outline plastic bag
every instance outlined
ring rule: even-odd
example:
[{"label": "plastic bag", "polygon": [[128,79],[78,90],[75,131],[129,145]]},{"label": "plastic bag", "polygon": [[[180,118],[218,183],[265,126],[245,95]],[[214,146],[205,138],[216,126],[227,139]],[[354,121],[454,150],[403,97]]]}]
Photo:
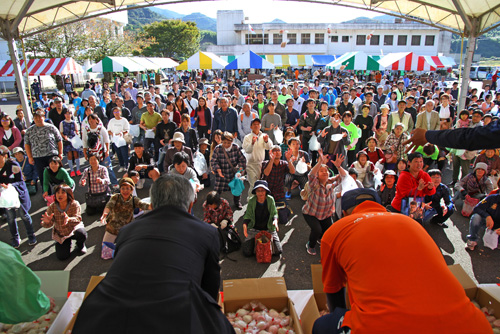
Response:
[{"label": "plastic bag", "polygon": [[140,133],[140,129],[139,125],[130,125],[130,128],[129,133],[134,137],[139,137]]},{"label": "plastic bag", "polygon": [[112,141],[115,145],[115,146],[119,148],[119,147],[126,146],[127,144],[125,140],[122,136],[113,135],[112,137]]},{"label": "plastic bag", "polygon": [[16,189],[10,184],[8,184],[7,187],[8,188],[0,187],[0,208],[12,209],[13,208],[19,208],[20,204],[19,195]]},{"label": "plastic bag", "polygon": [[198,175],[200,176],[204,174],[209,172],[207,163],[204,155],[198,151],[194,154],[193,161],[194,168]]},{"label": "plastic bag", "polygon": [[152,139],[155,137],[155,133],[154,130],[150,129],[147,129],[145,132],[145,138]]},{"label": "plastic bag", "polygon": [[274,137],[277,143],[279,144],[283,142],[283,131],[280,129],[275,129],[274,132]]},{"label": "plastic bag", "polygon": [[78,150],[82,148],[83,147],[83,143],[81,138],[77,135],[76,135],[70,139],[70,142],[74,149]]},{"label": "plastic bag", "polygon": [[331,137],[331,141],[335,141],[333,142],[339,141],[343,138],[343,134],[339,133],[341,134],[332,134]]},{"label": "plastic bag", "polygon": [[234,138],[233,143],[237,145],[239,146],[237,147],[242,147],[242,143],[238,138]]},{"label": "plastic bag", "polygon": [[484,246],[494,250],[498,247],[498,235],[495,231],[488,228],[487,228],[484,234],[483,238]]},{"label": "plastic bag", "polygon": [[307,164],[301,159],[300,159],[295,167],[296,172],[299,174],[303,174],[307,172],[308,168]]},{"label": "plastic bag", "polygon": [[234,197],[235,196],[240,196],[242,193],[244,189],[244,185],[243,181],[240,177],[240,173],[236,173],[235,177],[229,182],[229,186]]},{"label": "plastic bag", "polygon": [[358,186],[356,182],[351,176],[347,175],[342,180],[341,184],[342,188],[342,192],[341,195],[343,196],[347,191],[355,189],[358,189]]},{"label": "plastic bag", "polygon": [[310,138],[309,143],[309,147],[310,151],[318,151],[321,147],[321,146],[315,134]]}]

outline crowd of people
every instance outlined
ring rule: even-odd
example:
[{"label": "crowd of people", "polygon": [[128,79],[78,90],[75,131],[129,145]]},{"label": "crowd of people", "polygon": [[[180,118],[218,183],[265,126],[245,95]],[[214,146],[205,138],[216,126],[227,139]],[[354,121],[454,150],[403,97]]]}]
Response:
[{"label": "crowd of people", "polygon": [[[14,121],[6,114],[1,115],[0,179],[5,190],[10,184],[17,190],[22,205],[15,209],[4,209],[9,224],[13,247],[18,248],[21,240],[15,217],[23,219],[30,246],[37,243],[30,216],[30,196],[39,196],[38,188],[49,206],[42,219],[42,227],[53,229],[57,258],[68,258],[72,238],[80,252],[86,253],[86,233],[82,222],[80,205],[74,198],[74,191],[85,191],[86,213],[99,213],[106,230],[103,240],[102,257],[107,258],[120,229],[151,207],[147,202],[137,197],[136,189],[148,188],[163,174],[177,175],[189,180],[195,191],[197,201],[203,201],[204,217],[199,217],[216,228],[224,230],[233,226],[233,210],[242,210],[243,182],[248,182],[247,206],[243,222],[243,253],[248,256],[254,255],[255,235],[262,230],[272,234],[274,255],[283,252],[278,233],[282,210],[286,210],[288,200],[294,197],[303,199],[302,218],[311,229],[305,251],[314,256],[325,231],[342,216],[341,205],[343,193],[352,189],[369,188],[377,191],[383,205],[390,211],[406,214],[423,224],[430,223],[446,228],[448,219],[462,202],[476,204],[498,189],[500,162],[498,149],[460,150],[430,143],[418,146],[411,154],[409,140],[414,129],[433,130],[485,127],[498,122],[500,92],[491,91],[487,85],[480,95],[475,88],[468,91],[466,107],[457,111],[458,82],[447,83],[444,75],[438,81],[436,74],[400,76],[390,71],[351,76],[339,73],[324,80],[318,71],[312,81],[269,79],[249,81],[238,71],[235,79],[209,81],[205,71],[178,72],[161,85],[155,85],[153,78],[119,77],[114,83],[88,81],[81,93],[74,90],[69,80],[65,81],[66,99],[61,94],[40,92],[33,100],[29,111],[18,108]],[[467,247],[472,251],[477,243],[477,225],[482,223],[493,229],[487,217],[474,213]],[[442,184],[442,175],[448,166],[453,170],[451,184]],[[198,198],[199,190],[213,188],[205,198]],[[26,121],[25,112],[33,113],[33,124]],[[89,163],[82,171],[81,158]]]}]

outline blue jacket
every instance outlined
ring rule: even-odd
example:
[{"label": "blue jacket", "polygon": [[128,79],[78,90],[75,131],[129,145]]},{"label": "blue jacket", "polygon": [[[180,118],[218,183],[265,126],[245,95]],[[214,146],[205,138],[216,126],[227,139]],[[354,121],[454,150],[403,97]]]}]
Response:
[{"label": "blue jacket", "polygon": [[22,172],[16,173],[13,172],[13,166],[16,166],[20,169],[19,163],[10,159],[6,161],[4,167],[0,169],[0,183],[10,184],[18,191],[20,203],[25,212],[29,211],[31,207],[31,200],[25,183],[22,177]]},{"label": "blue jacket", "polygon": [[26,157],[25,158],[22,163],[21,161],[20,163],[18,162],[22,168],[22,173],[24,176],[26,181],[27,180],[32,180],[34,181],[38,180],[38,176],[37,171],[34,165],[31,165]]},{"label": "blue jacket", "polygon": [[326,93],[325,95],[321,94],[319,96],[320,101],[322,99],[329,103],[327,104],[330,106],[335,105],[335,101],[337,97],[336,94],[336,90],[334,90],[333,93]]},{"label": "blue jacket", "polygon": [[499,146],[498,141],[500,137],[500,121],[497,120],[485,126],[480,126],[472,128],[464,128],[448,130],[440,130],[426,131],[425,136],[427,141],[440,147],[456,148],[470,150],[470,151],[482,149],[495,149]]},{"label": "blue jacket", "polygon": [[500,194],[494,194],[488,196],[478,203],[473,210],[473,214],[479,214],[481,217],[486,218],[489,216],[491,216],[494,222],[493,230],[500,228]]},{"label": "blue jacket", "polygon": [[238,132],[237,121],[237,112],[234,108],[230,107],[224,113],[220,108],[215,112],[212,124],[212,132],[218,129],[222,131],[227,131],[233,134]]},{"label": "blue jacket", "polygon": [[424,201],[426,203],[431,202],[431,207],[434,208],[439,208],[441,205],[441,199],[443,199],[448,211],[450,211],[454,210],[454,204],[451,197],[449,190],[449,188],[445,185],[441,183],[436,188],[436,192],[434,195],[430,196],[425,196]]}]

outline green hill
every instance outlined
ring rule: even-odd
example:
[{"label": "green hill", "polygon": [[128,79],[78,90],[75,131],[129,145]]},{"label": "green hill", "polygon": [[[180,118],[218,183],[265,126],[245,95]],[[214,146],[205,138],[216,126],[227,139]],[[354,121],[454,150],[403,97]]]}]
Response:
[{"label": "green hill", "polygon": [[182,20],[185,21],[190,21],[195,22],[199,30],[207,30],[216,32],[217,24],[217,23],[216,19],[211,18],[201,13],[196,12],[198,13],[192,13],[183,17]]},{"label": "green hill", "polygon": [[129,22],[125,28],[125,29],[130,30],[136,31],[137,30],[141,30],[144,25],[150,24],[154,22],[161,21],[166,19],[165,17],[147,8],[138,8],[134,9],[128,10],[128,20]]}]

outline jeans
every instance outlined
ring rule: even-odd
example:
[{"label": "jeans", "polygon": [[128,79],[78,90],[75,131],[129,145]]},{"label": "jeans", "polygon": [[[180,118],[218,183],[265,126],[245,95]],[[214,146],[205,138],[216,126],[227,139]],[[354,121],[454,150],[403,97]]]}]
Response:
[{"label": "jeans", "polygon": [[315,248],[317,241],[321,239],[323,235],[326,231],[332,224],[332,216],[328,217],[322,220],[320,220],[314,216],[304,214],[304,218],[311,229],[309,240],[309,248]]},{"label": "jeans", "polygon": [[475,213],[471,216],[469,224],[469,235],[467,235],[468,240],[477,242],[478,238],[478,233],[481,228],[486,225],[486,219],[481,216],[480,215]]},{"label": "jeans", "polygon": [[74,231],[74,235],[69,238],[65,239],[63,243],[61,244],[57,242],[55,244],[56,255],[58,259],[62,261],[67,259],[70,257],[71,249],[71,240],[76,240],[76,245],[78,249],[81,249],[85,246],[85,242],[87,238],[87,233],[84,228],[79,228]]},{"label": "jeans", "polygon": [[6,209],[7,220],[14,245],[19,245],[20,239],[17,222],[16,221],[16,213],[20,217],[24,224],[29,241],[32,242],[36,241],[36,239],[33,228],[31,216],[21,207],[16,209],[12,208],[13,209]]},{"label": "jeans", "polygon": [[113,186],[118,184],[118,181],[114,172],[112,168],[111,160],[109,156],[105,158],[104,159],[104,160],[100,162],[100,165],[104,166],[108,169],[108,173],[110,178],[111,183]]},{"label": "jeans", "polygon": [[151,152],[150,148],[152,144],[153,146],[153,154],[150,155],[153,156],[155,160],[157,160],[158,154],[158,149],[157,140],[156,142],[155,138],[145,138],[144,141],[144,150],[149,152],[150,154]]},{"label": "jeans", "polygon": [[432,208],[429,210],[425,211],[423,221],[426,224],[431,222],[435,224],[439,224],[443,223],[453,214],[455,210],[453,208],[448,210],[447,212],[444,216],[442,207],[437,207],[439,208]]},{"label": "jeans", "polygon": [[166,145],[165,147],[161,147],[159,150],[159,156],[157,160],[157,166],[160,173],[167,172],[169,172],[164,170],[164,161],[166,153],[165,154],[165,149],[169,148]]},{"label": "jeans", "polygon": [[35,166],[36,167],[40,182],[41,185],[43,185],[43,173],[45,168],[49,166],[50,159],[54,156],[46,156],[44,157],[34,158]]},{"label": "jeans", "polygon": [[112,145],[118,157],[120,167],[127,167],[128,163],[129,156],[128,155],[128,145],[126,145],[119,147],[115,147],[117,146],[113,143]]},{"label": "jeans", "polygon": [[208,130],[210,130],[211,129],[207,126],[202,126],[198,125],[197,128],[198,132],[198,136],[201,140],[201,138],[205,138],[210,139],[210,134],[208,134]]}]

